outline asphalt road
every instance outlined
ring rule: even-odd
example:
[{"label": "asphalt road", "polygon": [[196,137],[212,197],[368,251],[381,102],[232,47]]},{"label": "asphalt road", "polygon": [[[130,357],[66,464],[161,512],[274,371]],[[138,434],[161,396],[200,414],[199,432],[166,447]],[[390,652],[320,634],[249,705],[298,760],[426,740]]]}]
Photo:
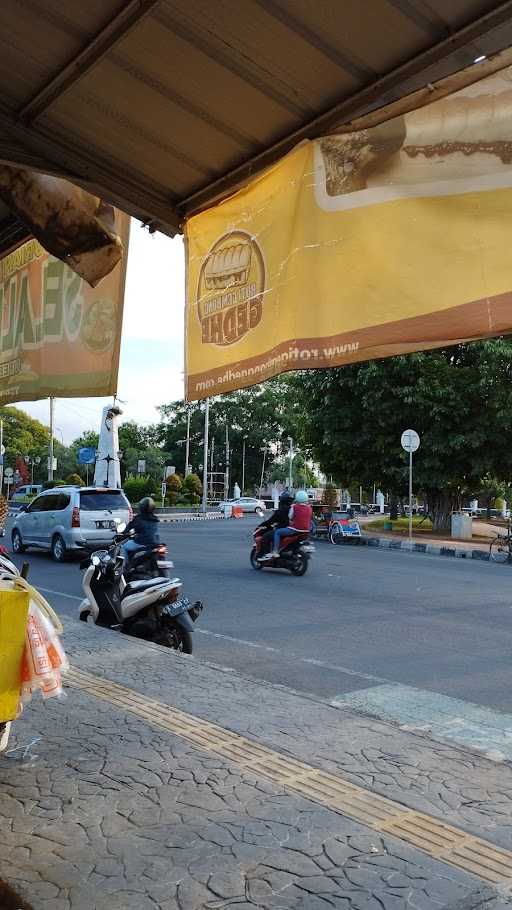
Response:
[{"label": "asphalt road", "polygon": [[[253,571],[248,560],[253,518],[235,521],[162,525],[162,534],[186,592],[192,599],[202,598],[207,608],[196,628],[195,656],[263,679],[331,699],[371,687],[396,683],[512,713],[512,570],[506,566],[355,546],[334,547],[319,541],[309,573],[299,579],[279,570]],[[31,578],[63,617],[77,615],[81,589],[81,576],[77,560],[58,566],[45,554],[33,551],[26,555],[31,564]]]}]

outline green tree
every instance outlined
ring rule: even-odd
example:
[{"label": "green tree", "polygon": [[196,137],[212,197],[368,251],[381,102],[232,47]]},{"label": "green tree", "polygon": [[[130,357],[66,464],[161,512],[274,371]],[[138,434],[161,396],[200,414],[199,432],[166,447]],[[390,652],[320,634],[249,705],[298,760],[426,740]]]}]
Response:
[{"label": "green tree", "polygon": [[460,506],[462,497],[482,488],[484,477],[507,478],[512,472],[512,342],[508,337],[323,371],[307,372],[294,375],[293,384],[304,405],[301,426],[302,441],[320,463],[323,470],[344,487],[360,483],[368,486],[375,483],[382,489],[407,499],[408,458],[399,445],[402,430],[413,428],[420,433],[421,445],[414,462],[415,489],[425,496],[437,530],[448,531],[452,509]]},{"label": "green tree", "polygon": [[[280,377],[264,384],[224,395],[210,400],[210,447],[213,440],[213,464],[216,471],[225,471],[226,461],[226,425],[229,433],[230,482],[231,488],[236,481],[242,486],[242,458],[245,438],[245,490],[250,493],[260,483],[264,449],[266,473],[270,474],[273,462],[287,445],[286,440],[289,435],[294,436],[300,409],[293,396],[289,394],[289,377]],[[162,420],[159,429],[159,442],[170,455],[171,463],[184,472],[187,413],[187,404],[181,400],[159,407]],[[203,462],[204,403],[190,405],[190,463],[197,472]]]}]

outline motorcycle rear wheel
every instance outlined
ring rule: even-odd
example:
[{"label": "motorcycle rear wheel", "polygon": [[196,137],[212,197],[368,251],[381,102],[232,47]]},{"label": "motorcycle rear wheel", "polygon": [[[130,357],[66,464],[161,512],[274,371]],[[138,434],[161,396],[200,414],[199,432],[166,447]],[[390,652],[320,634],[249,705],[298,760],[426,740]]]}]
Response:
[{"label": "motorcycle rear wheel", "polygon": [[302,555],[298,555],[294,560],[291,569],[291,574],[297,577],[303,576],[306,572],[308,568],[308,559]]},{"label": "motorcycle rear wheel", "polygon": [[250,561],[253,568],[253,569],[257,570],[261,570],[262,568],[262,564],[258,561],[257,556],[256,547],[253,547],[250,554]]},{"label": "motorcycle rear wheel", "polygon": [[179,651],[185,654],[191,655],[193,650],[192,637],[191,633],[179,625],[171,629],[163,629],[153,637],[154,643]]}]

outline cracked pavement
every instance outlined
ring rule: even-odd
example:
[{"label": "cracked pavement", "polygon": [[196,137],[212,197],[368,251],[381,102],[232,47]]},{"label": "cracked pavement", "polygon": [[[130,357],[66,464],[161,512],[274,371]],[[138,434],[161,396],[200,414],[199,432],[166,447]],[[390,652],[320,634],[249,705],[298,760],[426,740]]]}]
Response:
[{"label": "cracked pavement", "polygon": [[[63,702],[32,703],[14,728],[14,751],[0,758],[0,875],[38,910],[201,910],[205,908],[284,908],[363,910],[426,910],[512,907],[507,898],[478,878],[303,798],[192,745],[74,687]],[[358,784],[509,848],[512,844],[512,767],[493,763],[480,756],[297,693],[111,633],[69,622],[64,642],[73,665],[245,735],[282,752],[339,774]]]}]

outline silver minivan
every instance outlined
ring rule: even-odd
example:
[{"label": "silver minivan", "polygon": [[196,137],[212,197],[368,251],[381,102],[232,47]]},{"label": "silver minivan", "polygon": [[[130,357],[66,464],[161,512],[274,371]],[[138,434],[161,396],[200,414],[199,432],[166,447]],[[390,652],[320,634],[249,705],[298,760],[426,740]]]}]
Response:
[{"label": "silver minivan", "polygon": [[50,550],[56,562],[62,562],[68,553],[79,550],[100,548],[111,543],[118,523],[131,521],[132,511],[123,490],[90,487],[82,488],[69,486],[54,488],[43,492],[17,514],[12,527],[12,546],[15,553],[22,553],[28,546]]}]

